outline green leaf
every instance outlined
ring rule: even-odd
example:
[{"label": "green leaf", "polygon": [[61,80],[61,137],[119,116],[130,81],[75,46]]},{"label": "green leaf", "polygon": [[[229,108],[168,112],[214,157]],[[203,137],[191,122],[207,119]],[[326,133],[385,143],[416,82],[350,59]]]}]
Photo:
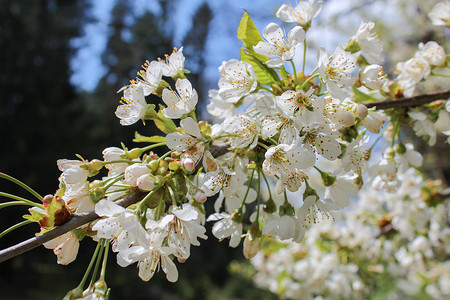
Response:
[{"label": "green leaf", "polygon": [[47,215],[47,214],[39,212],[34,210],[30,210],[30,215],[23,215],[23,218],[29,220],[33,222],[39,223],[40,220],[48,216]]},{"label": "green leaf", "polygon": [[268,67],[262,61],[255,57],[255,54],[247,49],[241,48],[240,55],[240,60],[248,63],[252,65],[256,73],[258,82],[263,85],[269,85],[274,82],[279,81],[279,77],[274,70]]},{"label": "green leaf", "polygon": [[355,96],[355,102],[359,103],[363,103],[368,102],[378,101],[379,99],[376,98],[359,90],[355,87],[352,88]]},{"label": "green leaf", "polygon": [[157,118],[154,118],[153,120],[158,129],[159,129],[166,134],[177,131],[175,130],[176,126],[175,123],[170,119],[163,116],[161,111],[165,108],[165,107],[160,104],[159,107],[160,108],[158,113],[157,114]]},{"label": "green leaf", "polygon": [[140,143],[138,142],[142,142],[157,143],[166,142],[166,138],[161,136],[153,136],[149,137],[145,136],[142,135],[137,132],[135,132],[135,137],[133,140],[133,142]]},{"label": "green leaf", "polygon": [[246,49],[258,59],[259,61],[264,62],[268,61],[270,58],[266,56],[255,53],[252,47],[256,45],[261,41],[263,41],[262,37],[257,28],[253,22],[247,11],[244,11],[244,14],[241,20],[238,30],[238,37],[243,43]]},{"label": "green leaf", "polygon": [[262,37],[257,28],[253,22],[247,11],[244,11],[244,15],[241,19],[238,29],[237,36],[244,44],[247,49],[252,49],[254,45],[258,44],[259,41],[262,41]]}]

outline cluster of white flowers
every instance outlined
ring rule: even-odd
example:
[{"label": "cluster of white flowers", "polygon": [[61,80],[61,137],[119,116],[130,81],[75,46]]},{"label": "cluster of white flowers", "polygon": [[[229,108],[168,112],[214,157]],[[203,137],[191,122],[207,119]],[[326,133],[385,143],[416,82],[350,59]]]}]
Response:
[{"label": "cluster of white flowers", "polygon": [[450,253],[450,231],[445,221],[448,216],[448,207],[439,199],[433,204],[433,194],[440,183],[436,182],[426,182],[411,168],[398,175],[401,183],[395,193],[374,191],[369,185],[361,191],[359,199],[347,210],[342,213],[339,223],[328,222],[311,228],[302,244],[278,244],[272,241],[267,248],[280,249],[276,251],[258,253],[251,261],[257,272],[254,278],[256,284],[289,299],[296,299],[301,294],[303,299],[365,299],[369,296],[378,295],[384,299],[448,299],[450,295],[450,265],[446,258]]},{"label": "cluster of white flowers", "polygon": [[[230,247],[237,247],[244,237],[244,256],[253,257],[259,250],[259,239],[264,235],[287,241],[302,242],[306,232],[314,223],[336,219],[336,213],[349,205],[350,199],[361,188],[363,175],[371,176],[366,180],[374,188],[391,191],[401,189],[402,178],[399,174],[411,166],[418,167],[422,162],[422,156],[400,140],[401,123],[419,121],[413,125],[417,135],[432,137],[436,135],[432,120],[424,121],[429,115],[417,110],[399,116],[389,111],[385,113],[369,109],[364,103],[374,99],[384,100],[412,94],[417,83],[427,78],[435,66],[444,67],[447,63],[444,49],[433,41],[419,45],[419,50],[411,60],[398,64],[397,90],[386,86],[393,85],[379,64],[382,60],[382,45],[373,30],[376,24],[363,22],[357,32],[346,45],[338,45],[330,56],[322,46],[317,50],[317,67],[309,73],[297,72],[294,60],[298,46],[305,43],[312,20],[321,10],[323,1],[312,0],[299,3],[296,7],[283,5],[276,14],[283,21],[297,23],[287,32],[279,24],[269,23],[261,35],[248,14],[244,15],[238,31],[245,48],[241,49],[241,58],[223,62],[219,69],[218,90],[211,91],[207,110],[223,121],[212,125],[196,119],[198,95],[186,76],[182,48],[160,60],[145,63],[138,77],[120,90],[124,94],[116,112],[121,124],[127,126],[142,120],[153,122],[165,135],[148,137],[137,134],[135,141],[150,143],[142,148],[110,147],[103,150],[103,160],[58,160],[58,166],[61,170],[60,187],[54,197],[48,197],[51,209],[32,212],[30,219],[48,225],[45,230],[64,221],[55,212],[81,213],[94,210],[100,219],[46,244],[56,252],[59,263],[67,264],[75,258],[79,240],[88,235],[96,240],[109,241],[121,267],[137,263],[140,277],[148,281],[160,265],[170,282],[177,281],[178,273],[173,260],[184,261],[190,256],[190,245],[199,246],[198,238],[206,239],[204,221],[215,222],[211,233],[220,240],[228,238]],[[305,245],[289,246],[312,258],[279,271],[296,282],[281,281],[288,297],[293,293],[316,294],[319,285],[342,298],[361,297],[368,289],[359,276],[356,264],[344,264],[332,253],[324,254],[310,245],[312,237],[332,226],[314,228]],[[369,141],[368,131],[377,135],[389,119],[385,135],[392,145],[369,171],[367,164],[375,139]],[[138,202],[125,208],[115,202],[132,194],[142,194]],[[216,196],[215,212],[207,216],[203,207],[207,197]],[[431,110],[435,114],[448,114],[449,106],[442,101]],[[342,234],[342,242],[357,238],[347,230],[330,234],[333,238]],[[369,240],[371,235],[367,230],[360,238],[365,241],[348,241],[350,249]],[[161,103],[147,103],[146,98],[151,94],[161,97]],[[168,152],[159,156],[150,149],[167,146]],[[100,177],[103,167],[107,168],[107,173]],[[50,218],[52,222],[41,222],[43,218]],[[272,269],[267,278],[276,276]],[[424,243],[415,242],[421,250]],[[179,120],[179,128],[173,120]],[[322,266],[322,259],[328,262]]]},{"label": "cluster of white flowers", "polygon": [[421,43],[418,45],[419,50],[415,53],[414,57],[404,62],[398,63],[396,67],[398,73],[396,80],[403,89],[403,94],[408,97],[413,95],[415,89],[418,83],[425,79],[430,75],[432,70],[437,67],[444,67],[446,60],[446,54],[444,48],[434,41],[430,41],[425,44]]}]

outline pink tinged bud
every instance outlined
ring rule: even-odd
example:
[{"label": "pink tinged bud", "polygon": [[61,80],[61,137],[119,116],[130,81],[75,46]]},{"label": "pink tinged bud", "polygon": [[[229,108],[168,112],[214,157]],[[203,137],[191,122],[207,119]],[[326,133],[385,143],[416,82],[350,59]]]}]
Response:
[{"label": "pink tinged bud", "polygon": [[149,174],[144,174],[138,178],[136,182],[138,188],[144,191],[150,191],[154,189],[155,185],[155,178]]},{"label": "pink tinged bud", "polygon": [[192,173],[195,169],[195,162],[190,158],[185,158],[182,160],[182,164],[185,170],[190,173],[191,171]]},{"label": "pink tinged bud", "polygon": [[362,120],[366,118],[368,114],[368,108],[363,104],[359,104],[356,108],[356,115],[358,118]]},{"label": "pink tinged bud", "polygon": [[254,237],[251,236],[253,235],[247,235],[244,240],[243,245],[243,253],[246,258],[249,259],[253,257],[258,253],[259,249],[259,242],[258,238]]},{"label": "pink tinged bud", "polygon": [[194,198],[197,202],[202,203],[203,203],[207,200],[207,196],[203,192],[199,191],[194,195]]},{"label": "pink tinged bud", "polygon": [[43,204],[46,209],[49,206],[53,199],[53,195],[49,194],[45,196],[44,195],[42,202],[43,200]]}]

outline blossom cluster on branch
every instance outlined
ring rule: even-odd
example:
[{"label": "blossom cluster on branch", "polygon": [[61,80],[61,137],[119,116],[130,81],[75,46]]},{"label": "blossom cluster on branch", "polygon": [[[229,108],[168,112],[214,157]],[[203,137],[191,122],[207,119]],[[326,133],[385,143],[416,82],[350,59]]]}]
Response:
[{"label": "blossom cluster on branch", "polygon": [[[432,146],[440,130],[435,125],[437,120],[447,118],[450,107],[447,94],[442,99],[412,108],[406,107],[381,110],[367,108],[372,102],[413,97],[417,84],[437,75],[434,70],[448,70],[448,58],[443,47],[433,41],[419,44],[417,53],[408,61],[397,64],[398,75],[391,79],[382,71],[383,47],[374,29],[374,22],[363,22],[347,45],[339,45],[330,53],[320,46],[317,50],[317,64],[313,70],[307,70],[306,63],[308,31],[323,5],[322,1],[311,0],[295,6],[282,5],[276,15],[292,27],[286,28],[271,22],[260,32],[246,11],[237,30],[242,43],[240,58],[222,62],[218,89],[209,91],[208,113],[222,121],[215,124],[197,120],[196,111],[199,95],[189,81],[182,48],[176,49],[164,59],[145,62],[137,77],[119,91],[123,95],[115,113],[122,125],[127,126],[141,121],[145,124],[152,122],[165,134],[148,137],[137,133],[134,141],[145,146],[131,149],[124,146],[104,148],[102,159],[87,160],[79,155],[77,160],[59,159],[60,185],[55,194],[41,197],[43,205],[33,202],[26,222],[39,222],[42,235],[66,223],[76,215],[94,211],[98,218],[45,243],[46,247],[54,250],[59,264],[67,264],[76,259],[80,240],[88,236],[99,243],[92,262],[103,260],[101,275],[84,290],[86,278],[66,297],[71,298],[94,297],[107,298],[109,291],[104,282],[107,250],[110,244],[120,267],[137,264],[139,278],[149,281],[158,269],[162,270],[170,282],[179,279],[175,259],[181,263],[190,257],[191,245],[200,246],[200,239],[207,239],[205,222],[214,222],[212,233],[218,240],[229,239],[230,247],[237,247],[243,238],[243,255],[249,259],[258,253],[261,238],[269,236],[282,241],[302,242],[306,233],[314,223],[334,219],[364,185],[380,190],[396,192],[402,187],[402,174],[411,167],[420,167],[423,157],[400,136],[402,126],[409,125]],[[375,164],[369,166],[368,161],[378,140],[377,134],[384,137],[390,144]],[[133,204],[122,206],[115,203],[136,193],[143,194]],[[203,204],[216,196],[213,213],[206,212]],[[149,95],[161,97],[161,103],[146,103]],[[168,147],[163,155],[157,154],[152,149]],[[443,134],[450,134],[450,128],[444,128]],[[225,146],[226,151],[213,151]]]},{"label": "blossom cluster on branch", "polygon": [[250,260],[256,270],[254,278],[255,283],[289,299],[302,295],[302,299],[362,299],[379,297],[385,299],[447,299],[450,295],[450,265],[448,259],[450,247],[449,209],[442,197],[437,196],[443,184],[438,181],[427,181],[414,169],[410,168],[396,175],[402,181],[395,194],[384,191],[375,194],[370,186],[365,186],[359,194],[358,202],[339,216],[340,227],[328,221],[311,228],[302,244],[268,242],[265,248]]}]

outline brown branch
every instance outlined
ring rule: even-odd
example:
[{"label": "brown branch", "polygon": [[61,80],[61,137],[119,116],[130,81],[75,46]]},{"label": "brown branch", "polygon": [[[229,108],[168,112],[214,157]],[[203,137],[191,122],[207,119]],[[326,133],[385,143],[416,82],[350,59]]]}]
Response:
[{"label": "brown branch", "polygon": [[[4,261],[19,255],[35,248],[53,239],[66,233],[83,225],[93,221],[99,218],[94,211],[84,213],[80,214],[74,214],[71,220],[66,223],[51,230],[41,235],[31,238],[20,243],[7,248],[0,251],[0,262]],[[146,194],[141,192],[137,192],[133,194],[115,202],[123,207],[127,207],[143,199]]]},{"label": "brown branch", "polygon": [[450,90],[442,91],[424,94],[411,97],[407,97],[390,100],[378,101],[374,102],[362,103],[368,108],[375,107],[376,110],[380,110],[384,109],[404,107],[411,107],[423,105],[434,101],[444,99],[442,100],[447,100],[450,96]]},{"label": "brown branch", "polygon": [[[31,238],[20,243],[0,251],[0,262],[4,261],[19,255],[35,248],[61,235],[99,218],[94,211],[83,213],[84,214],[74,214],[71,220],[63,225],[59,226],[44,234]],[[404,107],[411,107],[423,105],[440,99],[448,99],[450,96],[450,90],[435,92],[416,96],[391,100],[363,103],[369,108],[375,107],[378,110],[391,108]],[[132,204],[136,203],[144,198],[145,193],[137,192],[116,202],[118,204],[124,207],[127,207]],[[210,150],[214,157],[218,157],[226,153],[230,147],[229,143],[225,143],[212,146]]]}]

